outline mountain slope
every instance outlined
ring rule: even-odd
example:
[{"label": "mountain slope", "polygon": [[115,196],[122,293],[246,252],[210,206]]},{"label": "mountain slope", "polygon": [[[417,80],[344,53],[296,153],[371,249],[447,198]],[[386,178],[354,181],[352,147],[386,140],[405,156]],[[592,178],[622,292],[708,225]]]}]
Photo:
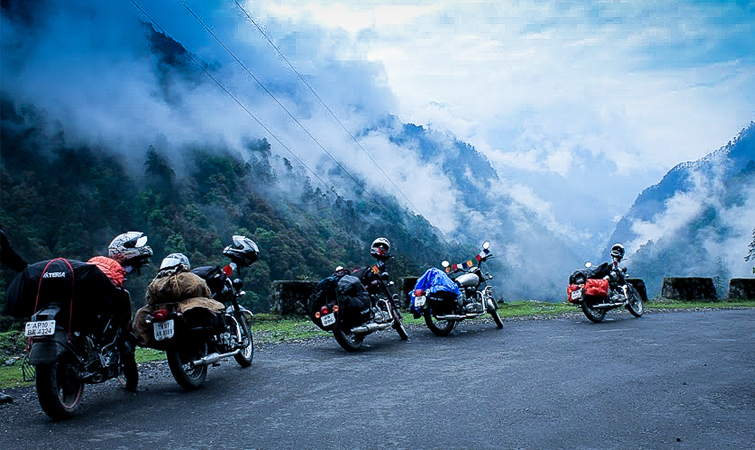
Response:
[{"label": "mountain slope", "polygon": [[751,266],[744,261],[755,223],[755,123],[751,123],[732,142],[697,161],[682,163],[673,168],[660,182],[641,193],[630,210],[619,222],[611,240],[625,243],[629,254],[628,264],[634,275],[645,278],[651,295],[660,292],[663,277],[684,276],[718,277],[722,295],[727,281],[730,277],[751,275]]}]

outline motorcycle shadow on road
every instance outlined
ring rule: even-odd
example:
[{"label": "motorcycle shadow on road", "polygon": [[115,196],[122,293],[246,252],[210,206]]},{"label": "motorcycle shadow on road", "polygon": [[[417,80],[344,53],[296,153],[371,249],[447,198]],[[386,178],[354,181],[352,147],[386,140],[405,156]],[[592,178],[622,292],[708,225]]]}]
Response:
[{"label": "motorcycle shadow on road", "polygon": [[598,323],[594,323],[582,315],[575,323],[581,326],[604,328],[611,328],[611,326],[625,326],[639,320],[639,321],[643,321],[647,320],[646,316],[639,317],[634,317],[625,311],[607,312],[605,319]]},{"label": "motorcycle shadow on road", "polygon": [[322,340],[316,345],[312,346],[311,352],[327,357],[352,357],[367,353],[367,354],[377,352],[399,350],[404,347],[411,344],[413,336],[409,331],[409,340],[406,341],[399,339],[395,331],[390,329],[375,332],[366,337],[359,350],[352,352],[347,352],[340,347],[332,337]]}]

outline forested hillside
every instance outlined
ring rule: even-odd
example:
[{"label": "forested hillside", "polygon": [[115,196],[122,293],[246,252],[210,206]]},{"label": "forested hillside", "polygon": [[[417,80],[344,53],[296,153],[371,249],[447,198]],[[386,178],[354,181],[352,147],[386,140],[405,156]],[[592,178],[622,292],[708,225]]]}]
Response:
[{"label": "forested hillside", "polygon": [[[133,160],[110,151],[107,147],[68,145],[65,130],[53,119],[31,105],[18,105],[3,95],[0,112],[1,168],[0,222],[18,253],[31,262],[59,256],[84,260],[104,252],[113,236],[132,229],[146,232],[155,254],[153,265],[140,276],[132,275],[127,283],[137,304],[161,257],[176,250],[188,254],[194,266],[225,263],[221,252],[233,234],[244,234],[259,243],[262,257],[245,274],[247,305],[257,311],[266,311],[271,281],[282,279],[318,279],[330,274],[335,266],[358,267],[370,264],[369,245],[376,236],[387,236],[393,244],[395,258],[389,263],[394,277],[416,275],[450,255],[460,257],[475,249],[451,248],[423,217],[408,212],[392,198],[354,192],[350,201],[312,183],[302,168],[284,158],[273,155],[266,139],[248,141],[243,155],[231,148],[188,147],[180,156],[163,153],[157,145],[133,150]],[[0,289],[2,296],[13,273],[3,266]]]}]

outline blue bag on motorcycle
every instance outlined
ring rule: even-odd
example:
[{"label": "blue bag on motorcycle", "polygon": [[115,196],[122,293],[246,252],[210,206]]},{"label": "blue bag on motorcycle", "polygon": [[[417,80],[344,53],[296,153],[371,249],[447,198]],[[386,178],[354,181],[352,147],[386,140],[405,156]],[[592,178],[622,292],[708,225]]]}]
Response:
[{"label": "blue bag on motorcycle", "polygon": [[427,293],[430,298],[445,301],[453,301],[460,295],[460,291],[455,282],[442,271],[436,268],[430,268],[419,278],[412,293],[410,307],[410,311],[414,311],[414,292],[421,290]]},{"label": "blue bag on motorcycle", "polygon": [[365,322],[369,316],[371,303],[369,295],[359,278],[349,275],[345,275],[338,280],[336,291],[339,304],[339,321],[346,327],[350,328],[360,325]]}]

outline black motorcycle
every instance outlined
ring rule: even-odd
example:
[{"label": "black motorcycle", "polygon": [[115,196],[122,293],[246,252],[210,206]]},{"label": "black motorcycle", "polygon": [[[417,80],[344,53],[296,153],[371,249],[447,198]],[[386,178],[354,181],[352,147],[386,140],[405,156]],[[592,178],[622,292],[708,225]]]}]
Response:
[{"label": "black motorcycle", "polygon": [[309,301],[311,318],[323,330],[332,332],[335,339],[343,349],[350,352],[357,351],[361,346],[365,337],[374,332],[391,328],[395,329],[402,340],[408,340],[408,335],[402,323],[402,315],[397,307],[398,295],[393,292],[394,285],[389,276],[382,261],[363,270],[373,273],[368,288],[363,285],[360,277],[349,275],[340,266],[334,275],[323,280],[319,283]]},{"label": "black motorcycle", "polygon": [[619,268],[617,260],[613,263],[604,263],[594,268],[590,262],[585,263],[585,269],[575,271],[570,277],[567,289],[567,300],[571,303],[581,307],[582,311],[589,320],[595,323],[603,322],[607,311],[625,306],[634,317],[641,317],[644,312],[644,306],[642,297],[635,287],[626,280],[627,267]]},{"label": "black motorcycle", "polygon": [[254,256],[251,260],[247,255],[227,251],[230,247],[222,252],[233,260],[230,264],[222,268],[215,266],[199,267],[191,271],[206,280],[215,300],[230,305],[223,311],[216,312],[201,305],[184,310],[182,302],[162,305],[161,309],[151,312],[146,321],[151,339],[145,346],[155,349],[165,351],[171,373],[178,384],[187,391],[198,389],[205,383],[208,367],[226,358],[233,357],[242,368],[253,365],[254,347],[251,330],[254,318],[251,312],[239,304],[240,298],[244,295],[242,278],[237,278],[232,281],[230,277],[235,270],[239,272],[256,259],[257,247],[252,241],[241,236],[234,236],[234,240],[243,239],[253,247]]},{"label": "black motorcycle", "polygon": [[[52,419],[58,421],[72,417],[83,399],[84,384],[100,383],[116,378],[125,389],[135,391],[138,383],[138,372],[133,347],[128,345],[124,332],[111,314],[107,313],[108,296],[125,296],[125,304],[130,305],[129,293],[125,289],[115,288],[99,270],[83,262],[59,258],[55,260],[41,262],[44,268],[39,275],[40,280],[35,307],[30,321],[25,324],[24,332],[30,343],[30,351],[22,366],[25,379],[30,380],[34,377],[39,402],[44,412]],[[45,297],[54,292],[55,301],[42,301]],[[28,271],[34,271],[36,265],[32,265]],[[74,278],[80,286],[75,288]],[[27,276],[26,270],[20,277]]]},{"label": "black motorcycle", "polygon": [[412,310],[418,315],[424,316],[426,324],[431,331],[438,336],[447,336],[460,321],[471,318],[475,318],[487,313],[491,315],[498,329],[503,329],[503,324],[498,311],[497,303],[493,296],[492,287],[487,284],[488,280],[493,279],[492,275],[484,273],[481,265],[493,257],[489,249],[489,242],[484,242],[482,251],[475,257],[477,264],[469,262],[452,265],[447,261],[441,262],[452,281],[457,285],[459,294],[445,290],[437,290],[433,292],[423,289],[415,289],[412,296]]}]

